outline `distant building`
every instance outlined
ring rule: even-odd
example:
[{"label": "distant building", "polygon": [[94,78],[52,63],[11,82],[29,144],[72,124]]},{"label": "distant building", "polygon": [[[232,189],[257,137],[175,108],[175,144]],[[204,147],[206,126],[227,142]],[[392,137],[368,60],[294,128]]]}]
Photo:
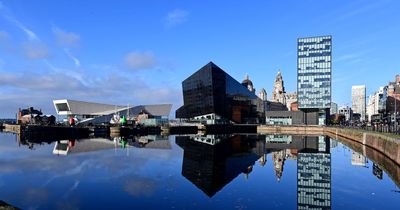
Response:
[{"label": "distant building", "polygon": [[368,119],[371,123],[373,120],[373,116],[375,116],[387,113],[387,111],[390,106],[388,108],[388,86],[382,86],[384,87],[380,87],[378,91],[374,93],[369,96],[366,111],[367,111]]},{"label": "distant building", "polygon": [[286,105],[285,91],[283,79],[281,73],[281,71],[279,70],[276,77],[274,84],[273,92],[272,93],[272,97],[271,101],[276,102],[278,102]]},{"label": "distant building", "polygon": [[330,114],[333,115],[338,113],[338,104],[333,102],[331,102],[331,107]]},{"label": "distant building", "polygon": [[168,122],[169,115],[173,104],[140,105],[129,107],[125,106],[121,106],[89,102],[66,99],[59,100],[53,100],[54,106],[58,115],[68,117],[72,116],[77,118],[81,124],[94,124],[109,123],[115,114],[126,116],[128,118],[133,118],[137,117],[140,113],[145,113],[150,116],[149,123],[151,120],[150,124],[154,124],[164,123]]},{"label": "distant building", "polygon": [[256,91],[251,80],[249,78],[249,74],[248,76],[246,73],[245,78],[242,82],[241,84],[247,88],[248,88],[249,91],[255,94],[255,90]]},{"label": "distant building", "polygon": [[399,114],[400,112],[400,75],[396,75],[395,80],[394,82],[389,82],[387,92],[387,97],[388,95],[387,102],[387,113],[392,114],[396,113]]},{"label": "distant building", "polygon": [[356,113],[360,114],[360,119],[361,121],[365,121],[366,119],[366,89],[365,85],[360,85],[356,86],[352,86],[352,109],[354,113]]},{"label": "distant building", "polygon": [[264,102],[254,94],[252,87],[252,83],[247,77],[241,84],[212,62],[210,62],[194,73],[182,82],[184,105],[179,108],[176,112],[176,118],[193,120],[204,119],[219,119],[217,120],[213,120],[213,123],[225,122],[244,123],[258,123],[263,120],[264,114]]},{"label": "distant building", "polygon": [[351,121],[352,119],[353,113],[352,109],[348,106],[342,106],[339,110],[339,114],[342,115],[346,116],[345,117],[346,122],[347,121]]},{"label": "distant building", "polygon": [[263,101],[267,101],[267,93],[264,88],[261,88],[258,94],[258,97]]},{"label": "distant building", "polygon": [[305,112],[318,112],[319,116],[318,125],[326,124],[326,120],[329,115],[331,104],[331,76],[332,68],[331,66],[332,36],[320,36],[318,37],[299,38],[298,41],[297,53],[298,77],[298,84],[297,88],[299,109],[303,110]]},{"label": "distant building", "polygon": [[261,88],[258,94],[258,96],[261,100],[263,102],[261,102],[263,106],[264,114],[265,112],[266,111],[268,107],[267,94],[266,90],[263,88]]},{"label": "distant building", "polygon": [[375,103],[376,109],[378,113],[385,113],[387,112],[387,108],[388,92],[388,87],[386,86],[382,87],[381,86],[376,94],[375,99]]},{"label": "distant building", "polygon": [[369,95],[367,104],[366,109],[366,113],[368,122],[371,122],[371,118],[373,114],[374,115],[378,113],[376,109],[375,102],[375,98],[376,94],[375,93],[370,95]]},{"label": "distant building", "polygon": [[297,92],[293,92],[295,93],[286,93],[285,96],[286,105],[289,111],[298,111],[296,110],[292,110],[292,104],[296,102],[297,104]]}]

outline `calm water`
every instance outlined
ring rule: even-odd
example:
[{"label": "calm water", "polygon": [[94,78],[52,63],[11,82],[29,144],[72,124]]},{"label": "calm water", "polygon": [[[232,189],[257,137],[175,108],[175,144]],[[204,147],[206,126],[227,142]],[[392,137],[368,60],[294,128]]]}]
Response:
[{"label": "calm water", "polygon": [[[110,139],[67,140],[56,142],[39,144],[27,142],[19,142],[15,135],[0,133],[0,200],[21,209],[208,209],[305,209],[309,208],[326,209],[400,209],[399,168],[380,154],[356,144],[355,151],[336,140],[325,137],[280,136],[267,135],[235,136],[171,136],[167,137],[155,136],[121,139]],[[372,156],[367,158],[363,154]]]}]

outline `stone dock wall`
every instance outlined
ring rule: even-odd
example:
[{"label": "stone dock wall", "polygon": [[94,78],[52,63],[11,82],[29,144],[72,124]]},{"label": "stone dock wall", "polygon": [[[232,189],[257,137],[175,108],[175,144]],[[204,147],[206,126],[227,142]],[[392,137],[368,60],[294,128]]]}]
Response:
[{"label": "stone dock wall", "polygon": [[380,152],[396,163],[396,164],[400,165],[400,139],[393,135],[393,136],[367,131],[354,129],[342,128],[331,127],[317,126],[272,126],[262,125],[257,127],[257,132],[261,134],[281,134],[304,135],[327,135],[333,138],[337,138],[342,137],[348,140],[351,140],[374,149]]},{"label": "stone dock wall", "polygon": [[363,145],[365,145],[378,151],[385,155],[393,161],[400,165],[400,140],[394,136],[393,137],[378,133],[371,132],[362,130],[340,128],[324,127],[324,134],[333,137],[343,137],[347,139],[350,139]]}]

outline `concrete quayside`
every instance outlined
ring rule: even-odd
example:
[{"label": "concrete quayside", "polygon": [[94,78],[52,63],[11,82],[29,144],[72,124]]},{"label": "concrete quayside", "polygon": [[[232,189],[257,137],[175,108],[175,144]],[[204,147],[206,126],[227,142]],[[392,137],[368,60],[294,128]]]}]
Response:
[{"label": "concrete quayside", "polygon": [[315,126],[263,126],[257,126],[257,133],[264,134],[283,134],[306,135],[326,135],[332,138],[337,138],[343,139],[347,141],[353,141],[378,151],[393,161],[398,165],[400,165],[400,139],[394,135],[390,136],[379,133],[362,130],[352,129],[337,127]]},{"label": "concrete quayside", "polygon": [[20,139],[28,139],[33,141],[37,140],[42,141],[52,141],[55,139],[74,139],[87,138],[91,136],[99,137],[118,136],[124,136],[133,134],[136,135],[159,134],[161,133],[161,128],[152,126],[142,127],[118,126],[112,126],[114,127],[106,126],[87,126],[83,127],[75,126],[77,127],[63,126],[53,126],[31,125],[27,125],[5,124],[4,127],[3,132],[7,132],[16,134]]}]

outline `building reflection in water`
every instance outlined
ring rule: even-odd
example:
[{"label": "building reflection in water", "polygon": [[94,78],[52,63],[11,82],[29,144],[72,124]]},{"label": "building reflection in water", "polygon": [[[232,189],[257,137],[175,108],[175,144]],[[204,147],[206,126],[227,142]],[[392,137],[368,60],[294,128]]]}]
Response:
[{"label": "building reflection in water", "polygon": [[129,139],[129,145],[132,146],[140,148],[153,149],[172,149],[168,136],[156,135],[147,135],[145,136],[136,136],[133,138]]},{"label": "building reflection in water", "polygon": [[[214,196],[219,191],[226,185],[239,175],[244,173],[246,178],[251,173],[253,166],[257,160],[264,156],[264,145],[262,141],[258,141],[258,137],[256,135],[250,136],[223,136],[209,135],[207,140],[204,138],[197,136],[176,136],[176,144],[183,148],[184,152],[182,168],[182,175],[190,181],[210,197]],[[209,142],[215,142],[212,144]]]},{"label": "building reflection in water", "polygon": [[111,137],[111,139],[105,138],[88,138],[80,139],[60,140],[55,139],[50,141],[45,139],[45,141],[38,139],[28,139],[24,138],[18,139],[19,144],[27,146],[29,149],[33,149],[36,147],[46,143],[49,144],[54,143],[53,154],[58,155],[69,155],[77,153],[82,153],[122,148],[123,149],[130,147],[144,148],[153,149],[172,149],[168,136],[155,135],[137,136],[132,136],[119,136]]},{"label": "building reflection in water", "polygon": [[368,160],[367,159],[365,156],[355,151],[352,151],[352,157],[351,164],[354,166],[358,166],[367,167]]},{"label": "building reflection in water", "polygon": [[170,141],[169,141],[167,136],[153,135],[149,135],[145,136],[133,136],[125,137],[123,136],[113,137],[112,140],[103,138],[82,139],[78,141],[74,140],[63,140],[55,142],[53,154],[60,155],[64,155],[77,153],[98,151],[102,150],[106,150],[120,148],[125,148],[132,147],[152,149],[171,149]]},{"label": "building reflection in water", "polygon": [[[265,137],[266,147],[268,148],[268,152],[271,152],[274,166],[275,173],[277,181],[280,181],[282,177],[283,173],[284,164],[287,159],[297,160],[296,154],[297,152],[295,144],[293,141],[293,136],[285,135],[268,135],[266,136]],[[295,136],[294,138],[297,140]]]},{"label": "building reflection in water", "polygon": [[190,181],[210,197],[214,196],[217,192],[242,173],[247,177],[251,172],[256,161],[262,166],[265,166],[267,153],[271,153],[275,172],[278,182],[283,174],[284,165],[285,159],[297,160],[297,183],[298,209],[305,209],[313,208],[322,209],[330,209],[331,201],[331,168],[330,145],[330,139],[326,137],[308,137],[300,136],[270,135],[258,135],[240,136],[235,136],[176,136],[176,143],[184,149],[184,154],[182,168],[182,175]]},{"label": "building reflection in water", "polygon": [[380,180],[384,179],[383,178],[383,171],[380,166],[374,163],[373,164],[373,175],[375,176]]},{"label": "building reflection in water", "polygon": [[307,148],[299,151],[297,162],[297,191],[298,209],[331,209],[331,165],[330,142],[328,137],[319,136],[321,137],[304,137],[309,145]]}]

